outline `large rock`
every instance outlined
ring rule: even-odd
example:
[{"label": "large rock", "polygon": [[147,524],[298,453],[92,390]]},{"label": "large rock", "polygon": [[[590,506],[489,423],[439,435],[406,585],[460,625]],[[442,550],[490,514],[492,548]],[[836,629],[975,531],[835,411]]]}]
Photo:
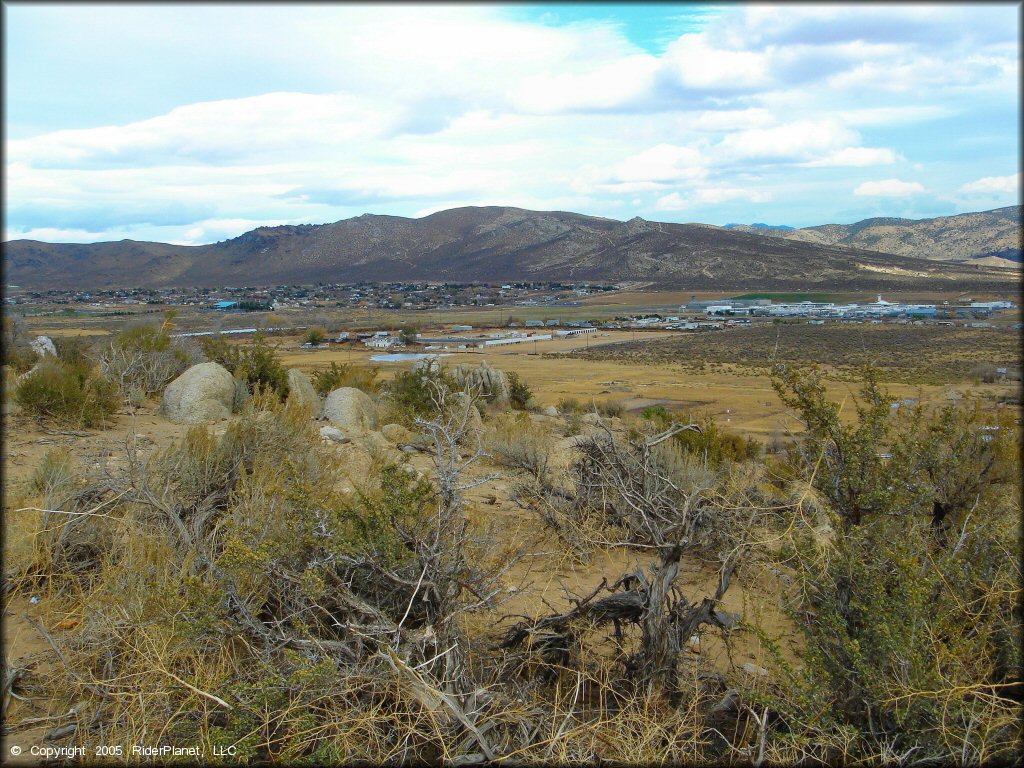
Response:
[{"label": "large rock", "polygon": [[229,372],[222,366],[213,362],[207,362],[190,367],[167,386],[162,399],[161,410],[170,421],[182,424],[199,424],[229,418],[235,391],[235,381]]},{"label": "large rock", "polygon": [[314,419],[319,419],[324,408],[320,397],[313,387],[308,377],[300,370],[293,368],[288,370],[288,402],[308,409]]},{"label": "large rock", "polygon": [[41,359],[48,355],[55,357],[57,356],[57,351],[54,343],[49,337],[40,335],[29,344],[31,350]]},{"label": "large rock", "polygon": [[456,367],[452,373],[455,380],[460,388],[468,386],[477,394],[487,401],[502,405],[509,403],[509,388],[503,372],[493,368],[484,361],[479,366],[474,368],[464,364]]},{"label": "large rock", "polygon": [[395,444],[409,443],[412,438],[412,434],[406,428],[399,424],[391,423],[381,427],[380,432],[386,439]]},{"label": "large rock", "polygon": [[466,433],[474,433],[478,434],[483,431],[484,425],[478,409],[472,398],[471,398],[461,391],[451,396],[451,405],[453,413],[458,417],[460,424],[463,417],[466,419]]},{"label": "large rock", "polygon": [[355,388],[343,387],[333,391],[327,396],[323,409],[323,417],[339,427],[350,430],[375,430],[377,421],[376,416],[376,409],[372,399],[365,393]]},{"label": "large rock", "polygon": [[377,431],[370,430],[360,434],[355,437],[353,442],[364,450],[371,456],[378,457],[388,462],[397,463],[401,462],[401,455],[394,447],[384,435]]},{"label": "large rock", "polygon": [[327,426],[320,427],[319,433],[322,439],[327,440],[341,444],[346,444],[352,441],[343,432],[335,427]]},{"label": "large rock", "polygon": [[440,356],[436,355],[430,355],[425,357],[417,359],[413,364],[411,368],[411,372],[424,371],[428,374],[435,374],[440,372],[442,368],[442,362]]}]

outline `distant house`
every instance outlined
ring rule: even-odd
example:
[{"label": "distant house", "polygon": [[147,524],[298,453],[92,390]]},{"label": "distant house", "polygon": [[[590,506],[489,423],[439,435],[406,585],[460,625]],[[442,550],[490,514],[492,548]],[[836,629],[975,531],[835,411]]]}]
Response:
[{"label": "distant house", "polygon": [[363,343],[368,347],[378,349],[388,349],[398,344],[398,340],[394,338],[385,336],[374,336]]},{"label": "distant house", "polygon": [[214,304],[213,308],[217,310],[226,311],[232,309],[237,308],[239,302],[235,301],[226,301],[219,301]]},{"label": "distant house", "polygon": [[525,325],[527,327],[544,327],[544,322],[540,320],[526,320]]}]

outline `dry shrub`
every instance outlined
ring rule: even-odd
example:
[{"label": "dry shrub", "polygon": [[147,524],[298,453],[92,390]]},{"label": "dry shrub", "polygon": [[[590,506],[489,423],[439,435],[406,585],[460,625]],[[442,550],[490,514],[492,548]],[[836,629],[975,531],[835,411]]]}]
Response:
[{"label": "dry shrub", "polygon": [[625,411],[624,405],[622,401],[613,401],[609,400],[598,404],[596,407],[598,413],[603,416],[608,417],[622,417]]},{"label": "dry shrub", "polygon": [[496,463],[507,468],[524,471],[539,479],[546,477],[550,460],[551,438],[541,425],[534,424],[525,413],[499,415],[493,422],[493,430],[488,432],[485,438],[485,447]]},{"label": "dry shrub", "polygon": [[971,368],[968,372],[968,378],[976,383],[984,383],[988,384],[995,383],[998,378],[997,367],[990,363],[978,363]]},{"label": "dry shrub", "polygon": [[379,391],[381,384],[377,379],[379,372],[379,368],[375,366],[366,367],[332,362],[328,368],[314,371],[311,378],[315,390],[321,395],[326,395],[337,388],[348,387],[359,389],[372,395]]},{"label": "dry shrub", "polygon": [[[75,627],[57,641],[67,666],[53,680],[53,695],[96,704],[79,724],[85,744],[150,743],[145,734],[161,733],[168,744],[235,745],[245,757],[255,759],[423,760],[491,750],[483,734],[464,742],[467,717],[477,719],[497,705],[471,702],[476,694],[461,616],[496,600],[498,576],[507,565],[507,553],[495,552],[489,531],[470,530],[461,510],[463,458],[457,413],[422,425],[438,443],[437,486],[390,464],[350,494],[339,491],[340,455],[322,443],[302,411],[281,405],[274,393],[259,391],[219,438],[201,426],[190,430],[182,441],[144,461],[130,450],[124,465],[62,505],[76,535],[65,534],[64,555],[54,546],[40,549],[40,564],[50,564],[49,578],[72,563],[88,564],[90,578],[66,578],[65,606],[82,611]],[[45,477],[66,477],[55,454]],[[71,552],[66,544],[90,542],[86,533],[96,538],[90,550]]]},{"label": "dry shrub", "polygon": [[18,382],[15,389],[15,400],[25,413],[60,424],[75,427],[91,427],[102,426],[119,407],[121,400],[115,382],[95,372],[90,364],[84,362],[68,363],[49,357]]},{"label": "dry shrub", "polygon": [[194,343],[184,338],[173,338],[159,327],[150,325],[135,325],[121,330],[101,355],[101,367],[105,375],[116,381],[121,391],[138,402],[147,395],[158,393],[172,380],[189,367],[203,360],[203,355]]}]

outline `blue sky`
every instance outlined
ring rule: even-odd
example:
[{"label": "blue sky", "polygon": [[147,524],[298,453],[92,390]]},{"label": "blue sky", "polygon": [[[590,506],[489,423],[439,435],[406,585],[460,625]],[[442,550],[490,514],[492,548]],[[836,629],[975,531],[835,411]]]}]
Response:
[{"label": "blue sky", "polygon": [[321,223],[369,212],[417,217],[458,205],[505,205],[574,211],[619,219],[812,225],[881,216],[928,217],[1019,204],[1019,5],[806,5],[727,4],[367,5],[133,5],[5,3],[5,237],[55,241],[146,239],[195,244],[230,238],[261,224]]}]

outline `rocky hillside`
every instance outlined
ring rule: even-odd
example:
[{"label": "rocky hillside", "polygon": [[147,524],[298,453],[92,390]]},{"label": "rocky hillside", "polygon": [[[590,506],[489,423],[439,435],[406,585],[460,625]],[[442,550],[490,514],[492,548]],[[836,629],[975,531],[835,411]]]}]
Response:
[{"label": "rocky hillside", "polygon": [[189,246],[129,241],[88,244],[55,244],[23,240],[6,242],[3,248],[7,282],[27,288],[146,286],[203,286],[403,280],[462,281],[548,280],[646,283],[656,287],[723,289],[841,287],[850,289],[947,288],[951,286],[1004,287],[1017,273],[996,267],[945,263],[835,244],[766,236],[704,225],[659,223],[636,218],[625,222],[564,212],[539,212],[507,207],[463,207],[416,219],[368,214],[330,224],[257,228],[236,238],[211,245]]},{"label": "rocky hillside", "polygon": [[918,220],[895,218],[874,218],[847,225],[829,224],[799,229],[758,225],[727,225],[726,229],[826,245],[838,245],[934,260],[963,262],[984,259],[983,264],[1011,266],[995,259],[1019,263],[1021,259],[1021,206],[1012,206],[989,211]]}]

